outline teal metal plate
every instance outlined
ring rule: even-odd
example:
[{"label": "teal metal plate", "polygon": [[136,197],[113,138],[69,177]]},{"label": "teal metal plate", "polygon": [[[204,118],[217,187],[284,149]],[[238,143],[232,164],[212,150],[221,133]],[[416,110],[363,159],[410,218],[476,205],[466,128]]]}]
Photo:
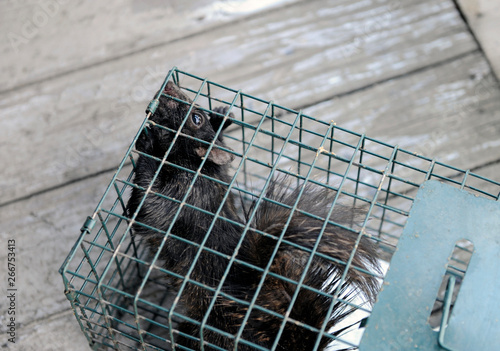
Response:
[{"label": "teal metal plate", "polygon": [[403,350],[444,350],[438,344],[438,333],[432,330],[427,322],[446,268],[449,257],[458,239],[469,239],[474,245],[474,251],[452,312],[444,340],[444,345],[451,350],[500,350],[500,300],[498,296],[500,292],[500,203],[476,196],[467,192],[436,181],[427,181],[419,189],[396,252],[393,257],[383,287],[369,320],[359,348],[364,351]]}]

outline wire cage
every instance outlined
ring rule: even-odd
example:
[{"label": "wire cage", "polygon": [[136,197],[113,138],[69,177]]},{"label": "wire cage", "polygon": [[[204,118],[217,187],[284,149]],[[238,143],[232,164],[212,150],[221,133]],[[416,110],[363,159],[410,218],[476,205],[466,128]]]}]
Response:
[{"label": "wire cage", "polygon": [[[213,341],[223,338],[236,350],[280,350],[288,328],[294,328],[295,335],[308,334],[312,349],[352,349],[359,345],[363,327],[372,308],[365,294],[347,284],[354,270],[380,283],[395,251],[419,187],[427,180],[435,179],[480,196],[499,201],[500,184],[468,171],[453,167],[337,126],[334,121],[318,119],[173,68],[147,109],[147,115],[94,212],[84,223],[81,234],[61,268],[65,291],[81,328],[93,350],[224,350],[222,344]],[[189,169],[168,159],[168,155],[152,156],[137,150],[136,144],[146,130],[156,124],[152,119],[168,81],[174,81],[193,102],[188,104],[188,109],[198,108],[208,114],[218,114],[225,121],[232,116],[232,124],[226,128],[221,125],[215,132],[224,135],[224,152],[232,154],[228,179],[214,179],[203,172],[209,157],[204,157],[200,168]],[[186,207],[209,217],[205,238],[193,242],[174,229],[176,217],[164,228],[147,228],[162,234],[156,246],[134,233],[138,213],[128,213],[127,204],[134,188],[176,204],[176,216]],[[155,192],[153,185],[136,184],[134,177],[139,167],[138,156],[153,159],[158,165],[157,179],[161,165],[168,164],[190,175],[185,198],[173,198]],[[205,178],[225,188],[226,194],[213,211],[193,207],[187,199],[196,180]],[[253,226],[251,218],[266,204],[286,209],[285,227],[277,235]],[[286,234],[293,212],[317,220],[316,241],[304,246],[289,238]],[[162,255],[162,247],[172,245],[174,239],[194,252],[193,261],[181,272],[170,269]],[[224,260],[223,274],[211,283],[195,281],[196,262],[207,252]],[[221,221],[238,228],[240,238],[230,252],[221,252],[206,243]],[[240,257],[245,245],[245,238],[251,234],[272,243],[268,261],[260,264],[245,261]],[[329,227],[339,228],[339,233],[353,238],[350,252],[340,256],[322,252],[320,243]],[[308,293],[325,302],[323,318],[317,324],[295,317],[301,297]],[[464,274],[472,248],[470,242],[459,241],[449,263],[447,276],[460,277]],[[260,297],[270,280],[274,287],[288,286],[287,303],[278,310],[262,304]],[[257,272],[258,278],[252,287],[240,287],[236,296],[224,288],[238,267]],[[209,315],[226,302],[241,317],[233,329],[213,325]],[[247,326],[251,319],[269,319],[276,328],[265,343],[248,338]],[[378,261],[383,269],[369,269],[357,266],[356,256],[363,242],[369,242],[376,248]],[[327,209],[320,215],[301,205],[300,197],[313,188],[322,190],[325,198],[317,200]],[[312,285],[308,283],[319,261],[331,264],[331,282]],[[292,247],[288,252],[301,253],[283,265],[299,272],[292,278],[275,269],[283,246]],[[428,322],[438,328],[447,281],[446,276]],[[282,197],[271,199],[268,194],[274,179],[286,179]],[[198,304],[197,297],[205,300],[201,316],[189,314],[187,304]],[[232,200],[237,217],[224,217],[224,206]],[[350,208],[361,208],[361,216],[345,218],[334,213],[349,213]],[[348,315],[333,326],[329,322],[336,311]],[[182,299],[192,285],[196,288],[190,300]],[[184,322],[193,326],[191,335],[180,327]],[[212,141],[205,155],[221,146]],[[171,131],[177,138],[186,137],[181,131]],[[178,342],[179,338],[197,342],[184,344]],[[287,196],[297,197],[286,201],[280,201]],[[219,339],[209,337],[218,334]]]}]

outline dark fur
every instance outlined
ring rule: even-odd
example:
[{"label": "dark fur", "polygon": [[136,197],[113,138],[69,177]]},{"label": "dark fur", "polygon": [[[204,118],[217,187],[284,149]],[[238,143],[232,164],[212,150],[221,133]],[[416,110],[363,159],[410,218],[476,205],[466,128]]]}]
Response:
[{"label": "dark fur", "polygon": [[[248,209],[246,215],[256,211],[250,230],[243,234],[243,224],[249,220],[238,217],[235,208],[235,200],[231,194],[222,206],[220,214],[208,236],[205,246],[228,256],[232,255],[239,240],[244,236],[237,258],[256,267],[233,263],[215,303],[207,318],[207,325],[232,335],[237,334],[247,313],[250,317],[240,333],[243,339],[268,348],[273,345],[283,319],[255,308],[248,312],[248,304],[254,297],[259,286],[262,286],[255,300],[256,305],[285,316],[297,288],[296,284],[267,274],[262,283],[262,271],[272,259],[270,271],[295,282],[300,281],[312,249],[317,241],[323,222],[307,214],[326,218],[335,193],[307,184],[303,192],[296,211],[292,214],[289,208],[265,200],[255,209],[255,203]],[[220,115],[227,111],[219,108],[209,117],[194,106],[190,115],[166,159],[133,224],[134,235],[146,240],[154,253],[165,240],[160,256],[165,268],[177,274],[185,276],[198,251],[198,247],[181,241],[170,235],[164,240],[165,235],[180,205],[157,194],[182,201],[195,174],[173,167],[173,163],[194,171],[199,169],[203,157],[207,157],[201,173],[228,183],[230,179],[227,168],[234,156],[216,146],[226,147],[221,136],[215,138],[216,132],[223,122],[222,131],[230,124],[230,120],[224,121]],[[327,318],[326,332],[354,310],[339,302],[335,303],[332,315],[326,316],[332,298],[301,287],[293,306],[279,342],[277,350],[312,350],[319,334],[295,323],[299,322],[320,329]],[[168,83],[165,93],[188,103],[183,103],[162,95],[159,107],[151,119],[155,123],[139,136],[136,150],[163,159],[192,103],[174,84]],[[351,267],[344,282],[339,284],[346,265],[314,255],[302,284],[333,295],[338,287],[340,297],[348,300],[360,291],[372,302],[378,289],[376,279]],[[184,206],[169,232],[199,245],[205,237],[215,216]],[[355,246],[357,234],[329,223],[325,229],[316,251],[347,263]],[[217,212],[227,191],[227,187],[199,175],[185,202],[211,213]],[[211,288],[216,288],[228,266],[227,258],[202,250],[189,278]],[[135,182],[140,188],[134,188],[128,204],[128,213],[131,218],[136,212],[161,162],[142,154],[137,161]],[[181,295],[186,317],[200,321],[204,319],[214,295],[210,289],[188,283]],[[266,193],[266,198],[291,206],[295,203],[301,188],[291,189],[287,178],[279,178],[272,182]],[[367,239],[361,238],[351,265],[369,271],[377,268],[377,257],[375,249]],[[199,349],[199,342],[186,336],[200,337],[200,326],[186,321],[179,324],[177,343],[193,349]],[[234,349],[234,340],[206,327],[203,331],[204,341],[225,349]],[[334,210],[330,220],[340,224],[351,223],[359,210],[341,207]],[[284,240],[300,246],[299,248],[283,242],[273,259],[272,253],[290,216],[292,217],[283,236]],[[191,120],[193,114],[200,114],[205,121],[201,127],[196,127]],[[207,145],[189,138],[186,135],[214,143],[212,151],[206,156]],[[256,350],[251,346],[240,343],[237,350]],[[330,339],[323,337],[320,342],[320,350],[325,348]],[[267,232],[272,237],[261,235],[258,231]],[[172,130],[161,129],[158,125],[166,126]],[[140,224],[160,229],[155,231]],[[240,224],[231,224],[224,217]],[[248,302],[239,303],[234,298]]]}]

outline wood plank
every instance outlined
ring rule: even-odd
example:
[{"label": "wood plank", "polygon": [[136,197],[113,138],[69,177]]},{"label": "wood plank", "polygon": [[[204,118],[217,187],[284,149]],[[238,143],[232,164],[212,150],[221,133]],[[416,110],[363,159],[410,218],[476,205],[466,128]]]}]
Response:
[{"label": "wood plank", "polygon": [[[82,225],[86,217],[92,214],[97,203],[101,197],[111,177],[109,173],[102,176],[75,183],[65,187],[2,208],[0,215],[2,226],[0,234],[0,241],[6,244],[8,239],[16,239],[16,254],[17,322],[24,325],[70,309],[70,305],[64,293],[64,284],[58,271],[67,255],[77,239]],[[3,249],[0,253],[0,261],[3,266],[7,266],[7,251]],[[6,281],[7,270],[1,269],[0,274],[1,281]],[[6,316],[7,305],[1,304],[0,311],[2,316]]]},{"label": "wood plank", "polygon": [[[476,48],[454,8],[446,1],[435,1],[425,2],[405,1],[397,4],[387,1],[375,2],[323,1],[324,5],[320,7],[309,4],[301,4],[270,18],[258,17],[245,23],[252,37],[247,38],[231,37],[226,39],[219,48],[226,52],[238,46],[237,55],[246,59],[235,63],[224,64],[224,70],[208,71],[204,76],[212,77],[217,76],[217,80],[231,87],[244,87],[245,92],[251,94],[265,94],[272,100],[285,106],[297,107],[311,105],[330,97],[350,91],[466,53]],[[195,73],[199,72],[199,65],[188,64],[186,70]],[[278,29],[269,33],[269,28]],[[283,18],[290,18],[283,23]],[[291,36],[292,40],[283,39]]]},{"label": "wood plank", "polygon": [[500,40],[497,34],[500,30],[500,1],[482,0],[457,0],[470,26],[486,55],[492,68],[496,74],[496,78],[500,79]]},{"label": "wood plank", "polygon": [[0,16],[0,32],[5,33],[0,44],[2,55],[3,68],[0,74],[0,91],[7,90],[59,74],[90,66],[116,58],[196,34],[255,13],[292,3],[298,0],[236,1],[204,0],[163,2],[155,0],[143,1],[132,0],[124,1],[113,0],[100,3],[77,3],[60,0],[49,0],[41,2],[37,1],[21,2],[9,1],[3,4]]},{"label": "wood plank", "polygon": [[476,49],[475,44],[449,1],[406,1],[394,8],[391,2],[358,2],[325,0],[318,2],[306,2],[211,31],[98,66],[2,95],[0,99],[0,134],[4,143],[0,149],[0,157],[11,163],[1,171],[2,203],[112,168],[116,165],[143,118],[143,110],[172,64],[179,63],[188,71],[234,88],[243,88],[244,92],[271,99],[291,108],[310,105],[328,98],[367,86],[463,55]]},{"label": "wood plank", "polygon": [[369,136],[392,145],[398,145],[402,148],[442,162],[467,169],[476,167],[500,160],[500,143],[497,138],[500,127],[500,93],[498,85],[487,63],[480,53],[475,53],[437,68],[431,68],[400,79],[391,80],[355,94],[340,97],[305,109],[305,113],[334,121],[340,126]]},{"label": "wood plank", "polygon": [[26,326],[22,326],[19,330],[19,336],[15,345],[7,344],[6,350],[41,351],[66,350],[79,351],[91,351],[90,347],[79,326],[76,322],[72,312],[68,311],[67,312],[45,319],[40,323],[35,322]]}]

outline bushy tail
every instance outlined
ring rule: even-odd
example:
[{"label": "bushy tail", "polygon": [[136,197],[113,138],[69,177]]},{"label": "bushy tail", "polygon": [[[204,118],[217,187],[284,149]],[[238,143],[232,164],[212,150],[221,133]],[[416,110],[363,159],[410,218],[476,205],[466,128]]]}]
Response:
[{"label": "bushy tail", "polygon": [[[274,339],[279,329],[283,329],[278,348],[280,350],[312,350],[317,342],[318,332],[326,321],[326,332],[354,312],[355,308],[346,303],[360,295],[370,303],[374,301],[378,288],[378,279],[366,272],[379,273],[378,259],[375,247],[371,241],[354,230],[345,229],[335,224],[351,228],[357,220],[364,218],[365,210],[336,204],[330,216],[328,215],[337,192],[309,183],[299,186],[292,186],[292,182],[287,176],[275,179],[269,186],[264,199],[257,208],[253,225],[254,232],[249,236],[254,245],[247,246],[255,251],[248,255],[256,266],[265,267],[271,262],[270,273],[266,276],[256,301],[257,305],[280,315],[287,315],[290,319],[283,328],[282,319],[271,313],[264,313],[260,310],[253,311],[247,327],[248,333],[257,337],[257,343],[264,344],[266,339]],[[332,339],[324,336],[320,341],[319,350],[325,348]],[[328,311],[332,302],[332,296],[339,299],[334,302],[333,309],[328,316]],[[344,279],[341,279],[346,270],[346,264],[351,261]],[[255,203],[250,209],[249,213],[255,208]],[[296,208],[291,211],[299,198]],[[301,287],[296,284],[302,280]]]},{"label": "bushy tail", "polygon": [[[270,349],[278,338],[276,350],[287,351],[295,350],[306,351],[318,346],[317,350],[323,350],[333,341],[331,337],[323,336],[318,340],[319,332],[322,328],[329,335],[334,337],[344,332],[345,328],[335,329],[336,325],[357,310],[349,302],[361,295],[369,304],[374,300],[378,289],[378,279],[367,272],[379,272],[376,249],[371,241],[354,230],[345,229],[335,224],[350,228],[366,213],[358,208],[336,205],[327,220],[336,192],[311,184],[293,187],[290,178],[283,177],[273,180],[260,204],[253,203],[246,211],[247,217],[255,211],[254,219],[237,256],[238,260],[250,264],[235,264],[207,319],[207,325],[214,329],[184,322],[179,330],[185,335],[193,335],[197,340],[179,336],[178,340],[180,344],[195,350],[200,349],[198,336],[203,334],[207,351],[214,349],[211,344],[223,349],[234,349],[235,335],[241,332],[238,350],[256,350],[248,342]],[[197,307],[200,298],[193,299],[197,304],[187,302],[187,306],[205,316],[205,309]],[[299,197],[296,209],[291,210]],[[349,260],[350,266],[345,268]],[[231,336],[224,336],[224,332]],[[336,331],[330,332],[333,327]]]}]

